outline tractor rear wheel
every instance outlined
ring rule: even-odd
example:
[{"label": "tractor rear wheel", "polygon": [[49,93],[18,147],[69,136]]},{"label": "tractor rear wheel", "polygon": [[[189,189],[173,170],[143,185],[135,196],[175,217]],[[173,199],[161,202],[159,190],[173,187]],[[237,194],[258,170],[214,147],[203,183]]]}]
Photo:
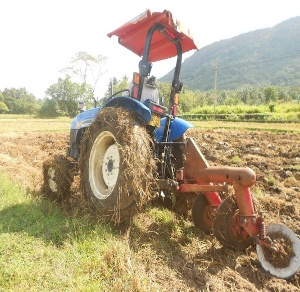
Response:
[{"label": "tractor rear wheel", "polygon": [[[239,224],[239,210],[235,196],[232,195],[225,198],[217,210],[214,218],[213,227],[213,231],[215,236],[222,245],[227,247],[236,249],[243,250],[250,246],[253,242],[251,238],[245,230]],[[258,205],[257,201],[253,196],[253,202],[254,208],[257,213],[258,210]]]},{"label": "tractor rear wheel", "polygon": [[195,226],[202,229],[205,233],[210,233],[212,229],[214,216],[215,215],[215,211],[211,205],[209,203],[207,199],[203,193],[200,193],[196,198],[193,204],[192,211],[192,218]]},{"label": "tractor rear wheel", "polygon": [[44,162],[43,167],[44,184],[43,188],[45,193],[51,197],[49,198],[56,200],[61,201],[68,198],[70,194],[70,187],[73,181],[75,172],[76,164],[68,158],[61,155],[53,156],[55,157]]},{"label": "tractor rear wheel", "polygon": [[138,124],[131,114],[120,108],[107,108],[100,111],[95,121],[85,133],[80,150],[80,159],[81,181],[84,193],[93,203],[100,210],[107,213],[117,223],[123,220],[127,215],[131,215],[135,206],[144,201],[150,196],[150,184],[152,180],[152,153],[150,147],[150,139],[144,127],[138,125]]}]

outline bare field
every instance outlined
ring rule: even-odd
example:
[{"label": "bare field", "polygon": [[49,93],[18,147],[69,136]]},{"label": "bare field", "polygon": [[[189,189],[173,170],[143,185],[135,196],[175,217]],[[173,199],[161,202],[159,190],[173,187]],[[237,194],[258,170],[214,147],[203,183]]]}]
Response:
[{"label": "bare field", "polygon": [[299,133],[300,131],[300,123],[265,123],[247,122],[243,122],[213,121],[191,121],[191,122],[195,127],[200,128],[217,128],[238,129],[259,130],[264,130],[278,132],[282,131],[295,132]]},{"label": "bare field", "polygon": [[[155,221],[148,211],[139,215],[127,234],[132,260],[141,265],[141,270],[145,270],[151,281],[147,279],[144,291],[152,291],[150,287],[157,287],[163,291],[300,291],[300,270],[295,276],[288,280],[278,279],[265,272],[259,264],[254,248],[250,247],[245,253],[235,252],[220,246],[211,235],[206,235],[192,226],[189,230],[190,234],[189,239],[176,238],[162,221]],[[207,128],[218,124],[208,122],[195,123],[198,128],[190,129],[188,134],[195,138],[196,142],[210,164],[215,165],[249,166],[257,173],[257,182],[253,189],[254,194],[262,205],[268,223],[281,223],[292,229],[300,237],[300,137],[298,125],[287,124],[283,125],[274,124],[276,129],[287,130],[282,132],[275,132],[240,129],[229,129]],[[53,154],[63,154],[68,144],[69,134],[69,122],[53,120],[0,120],[0,170],[6,173],[12,180],[25,188],[39,191],[42,185],[42,163]],[[169,242],[161,245],[161,239],[169,236]],[[256,129],[265,124],[250,124]],[[245,123],[234,124],[234,128],[239,127]],[[183,219],[178,218],[179,227]],[[152,258],[152,262],[145,262],[148,258]],[[74,193],[79,191],[73,188]],[[289,131],[295,128],[295,132]],[[264,125],[269,128],[270,124]]]},{"label": "bare field", "polygon": [[4,119],[0,119],[0,134],[4,134],[8,135],[18,133],[23,133],[30,132],[28,133],[37,132],[55,132],[68,131],[70,127],[70,122],[68,119],[64,121],[56,119],[36,119],[32,118],[10,119],[6,118]]}]

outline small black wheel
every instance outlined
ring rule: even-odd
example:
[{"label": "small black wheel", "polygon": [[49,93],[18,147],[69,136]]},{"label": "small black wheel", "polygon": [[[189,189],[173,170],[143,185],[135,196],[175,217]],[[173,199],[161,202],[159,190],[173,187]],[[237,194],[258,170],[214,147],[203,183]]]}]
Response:
[{"label": "small black wheel", "polygon": [[50,196],[51,199],[61,201],[68,198],[70,195],[70,188],[74,178],[75,169],[77,164],[69,158],[65,157],[61,155],[57,155],[43,163],[43,168],[44,184],[43,188],[45,193]]},{"label": "small black wheel", "polygon": [[147,198],[152,180],[151,173],[152,152],[150,145],[150,138],[146,131],[145,127],[139,125],[130,112],[120,108],[106,108],[100,111],[94,122],[85,133],[80,150],[80,158],[81,182],[83,191],[87,198],[91,200],[98,209],[111,215],[116,223],[123,220],[120,215],[124,216],[131,215],[131,211],[137,204]]},{"label": "small black wheel", "polygon": [[[236,199],[234,195],[231,195],[224,199],[224,200],[219,207],[216,212],[213,224],[213,231],[215,236],[222,245],[227,247],[232,248],[239,250],[243,250],[250,246],[253,242],[251,238],[245,230],[245,229],[240,226],[239,221],[239,211]],[[257,201],[253,196],[253,201],[254,209],[258,212],[258,205]]]},{"label": "small black wheel", "polygon": [[204,232],[209,233],[211,232],[213,225],[213,221],[215,213],[215,212],[214,208],[210,205],[207,199],[203,193],[200,193],[196,198],[193,204],[192,211],[192,218],[195,225],[197,227],[201,228]]}]

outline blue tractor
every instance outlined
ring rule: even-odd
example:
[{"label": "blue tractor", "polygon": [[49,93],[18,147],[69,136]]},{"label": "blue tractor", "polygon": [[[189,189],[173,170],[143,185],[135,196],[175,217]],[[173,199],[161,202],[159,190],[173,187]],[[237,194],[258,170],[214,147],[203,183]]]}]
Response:
[{"label": "blue tractor", "polygon": [[[101,211],[118,211],[123,217],[129,214],[132,209],[155,194],[179,189],[176,179],[176,170],[182,169],[184,161],[183,151],[186,145],[183,133],[193,125],[177,117],[178,95],[182,88],[182,84],[179,80],[179,76],[183,52],[198,48],[189,32],[182,31],[179,22],[174,22],[172,15],[168,10],[161,13],[152,13],[148,10],[109,34],[109,38],[114,35],[119,36],[119,43],[142,57],[139,66],[139,72],[133,74],[133,79],[128,89],[115,93],[100,107],[81,112],[71,123],[70,142],[66,156],[78,162],[81,175],[81,183],[83,192],[94,204]],[[66,196],[69,192],[73,176],[68,170],[75,163],[60,155],[51,163],[44,167],[45,185],[47,190],[55,197]],[[150,75],[153,62],[168,58],[177,56],[176,64],[168,108],[159,104],[159,98],[157,86],[154,77]]]},{"label": "blue tractor", "polygon": [[[184,30],[179,21],[175,22],[171,13],[165,10],[161,13],[153,13],[146,11],[109,34],[109,38],[115,34],[119,39],[119,43],[141,57],[139,64],[139,72],[133,74],[133,80],[128,89],[116,93],[109,98],[102,107],[96,108],[81,112],[71,123],[70,144],[67,150],[67,157],[59,156],[44,164],[44,189],[55,198],[62,198],[69,194],[69,190],[73,180],[74,168],[78,168],[80,173],[82,192],[99,211],[118,222],[132,215],[138,207],[158,194],[168,197],[175,196],[184,209],[188,209],[187,198],[192,198],[192,218],[195,225],[208,233],[212,231],[221,244],[236,249],[244,249],[256,242],[259,259],[265,269],[277,277],[286,278],[296,273],[300,265],[300,242],[296,235],[285,226],[276,224],[265,226],[264,219],[258,212],[258,204],[251,194],[250,189],[256,182],[256,174],[252,169],[239,167],[210,166],[192,138],[185,137],[185,132],[193,125],[177,117],[177,107],[182,84],[179,79],[183,53],[197,48],[189,30]],[[153,62],[168,58],[177,56],[168,104],[166,107],[159,104],[158,92],[154,77],[150,75]],[[284,267],[279,267],[274,260],[282,248],[276,242],[287,240],[287,260]],[[228,193],[228,185],[233,185],[234,195],[227,195],[223,201],[220,193]]]}]

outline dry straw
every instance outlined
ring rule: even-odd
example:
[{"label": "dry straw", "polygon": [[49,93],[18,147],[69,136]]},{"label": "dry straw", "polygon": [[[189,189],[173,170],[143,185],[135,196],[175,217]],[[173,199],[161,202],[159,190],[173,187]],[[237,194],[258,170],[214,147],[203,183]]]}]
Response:
[{"label": "dry straw", "polygon": [[[104,108],[98,114],[94,121],[86,131],[80,149],[80,157],[79,168],[83,171],[83,166],[86,162],[89,144],[95,139],[95,133],[99,133],[103,127],[109,126],[114,127],[116,135],[115,135],[120,152],[120,176],[119,181],[116,185],[119,189],[116,204],[111,209],[100,208],[101,215],[108,218],[116,223],[118,223],[138,210],[153,196],[152,191],[152,187],[154,180],[154,175],[156,167],[153,157],[152,144],[150,137],[145,128],[134,112],[130,112],[121,108]],[[83,173],[81,173],[81,183],[82,191],[87,195],[85,190]]]}]

